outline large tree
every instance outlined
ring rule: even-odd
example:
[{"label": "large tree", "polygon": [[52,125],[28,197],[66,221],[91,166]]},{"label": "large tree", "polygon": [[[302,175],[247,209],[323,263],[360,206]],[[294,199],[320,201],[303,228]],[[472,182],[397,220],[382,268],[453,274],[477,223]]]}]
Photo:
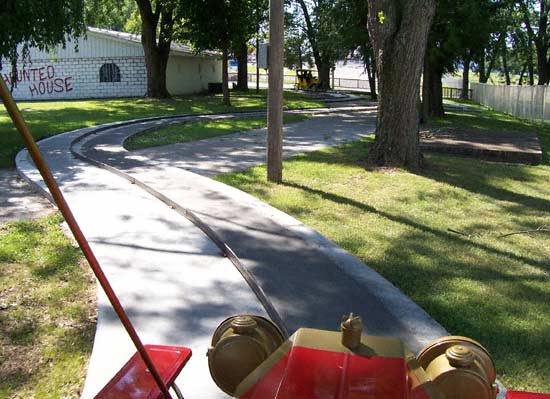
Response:
[{"label": "large tree", "polygon": [[[8,61],[12,67],[12,73],[16,73],[16,69],[18,60],[25,59],[28,52],[28,47],[36,47],[45,50],[59,44],[63,44],[72,37],[77,37],[85,31],[84,16],[84,5],[82,0],[4,0],[0,9],[0,19],[2,23],[2,29],[0,29],[0,67],[3,59]],[[10,80],[16,83],[16,78]]]},{"label": "large tree", "polygon": [[230,105],[227,68],[229,52],[252,36],[256,29],[256,23],[254,13],[255,0],[180,0],[183,23],[180,37],[191,43],[197,50],[216,49],[222,52],[222,80],[223,100],[225,104]]},{"label": "large tree", "polygon": [[[154,98],[166,98],[170,97],[166,84],[166,72],[170,50],[176,23],[178,22],[177,15],[180,3],[178,0],[85,0],[89,15],[87,19],[89,24],[111,29],[128,31],[141,34],[141,40],[144,52],[147,75],[147,89],[146,96]],[[140,29],[135,29],[138,24]]]},{"label": "large tree", "polygon": [[424,67],[422,94],[422,109],[423,119],[432,116],[444,116],[442,93],[442,78],[444,73],[454,72],[460,61],[462,61],[465,73],[469,70],[472,55],[481,51],[489,40],[491,32],[500,25],[486,23],[497,10],[495,4],[492,0],[437,0],[436,12],[429,35]]},{"label": "large tree", "polygon": [[304,18],[304,26],[312,52],[314,60],[319,76],[319,87],[323,89],[330,87],[330,72],[336,62],[347,54],[348,48],[339,46],[341,42],[339,39],[341,32],[338,28],[337,22],[333,17],[333,13],[337,0],[296,0]]},{"label": "large tree", "polygon": [[171,97],[166,86],[166,72],[171,45],[173,37],[175,19],[176,5],[174,1],[170,0],[136,0],[141,18],[141,40],[144,50],[147,73],[147,89],[146,96],[156,98],[166,98]]},{"label": "large tree", "polygon": [[291,69],[304,69],[313,64],[313,55],[311,51],[311,47],[308,45],[308,41],[304,26],[302,22],[302,17],[297,8],[293,7],[285,11],[284,52],[284,66]]},{"label": "large tree", "polygon": [[243,35],[234,43],[232,51],[237,61],[237,66],[238,70],[237,75],[237,90],[248,91],[248,56],[249,42],[252,37],[255,36],[256,40],[255,48],[259,47],[259,36],[261,32],[262,23],[263,25],[268,17],[268,0],[253,0],[246,3],[248,7],[252,8],[247,14],[251,15],[254,25],[248,24],[249,30],[245,31]]},{"label": "large tree", "polygon": [[420,78],[428,34],[435,9],[435,0],[370,0],[368,4],[368,28],[376,59],[379,81],[379,96],[377,124],[374,143],[369,150],[369,159],[372,164],[382,166],[399,166],[415,169],[421,165],[418,131],[419,118],[418,105]]},{"label": "large tree", "polygon": [[542,85],[550,83],[550,26],[549,22],[550,4],[549,0],[519,0],[518,4],[523,15],[523,21],[530,40],[535,44],[537,60],[538,85]]},{"label": "large tree", "polygon": [[365,66],[368,78],[370,89],[370,95],[373,100],[377,100],[376,87],[376,65],[374,55],[367,28],[368,12],[368,3],[363,0],[335,0],[334,4],[330,11],[329,15],[333,21],[339,35],[333,37],[336,47],[347,50],[348,56],[354,58],[361,58]]}]

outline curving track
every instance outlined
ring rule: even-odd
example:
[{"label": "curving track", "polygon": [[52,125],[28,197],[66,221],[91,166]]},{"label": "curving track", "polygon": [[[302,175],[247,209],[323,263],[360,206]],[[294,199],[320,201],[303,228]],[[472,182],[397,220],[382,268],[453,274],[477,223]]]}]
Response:
[{"label": "curving track", "polygon": [[[268,313],[290,332],[301,326],[336,329],[342,314],[351,311],[363,315],[368,333],[400,336],[414,351],[433,338],[446,334],[445,330],[396,289],[359,261],[296,220],[241,192],[201,176],[239,169],[263,162],[265,133],[256,131],[128,154],[121,145],[125,137],[155,125],[200,118],[234,117],[217,115],[153,119],[78,130],[39,143],[72,209],[143,340],[148,343],[185,345],[194,349],[194,356],[177,381],[184,394],[191,399],[225,397],[212,383],[208,374],[205,354],[211,333],[222,319],[237,313]],[[309,120],[285,128],[285,156],[357,139],[375,125],[373,107],[320,110]],[[127,359],[134,350],[100,292],[98,331],[83,397],[92,397]],[[24,152],[18,155],[18,167],[23,175],[36,184],[41,182]]]}]

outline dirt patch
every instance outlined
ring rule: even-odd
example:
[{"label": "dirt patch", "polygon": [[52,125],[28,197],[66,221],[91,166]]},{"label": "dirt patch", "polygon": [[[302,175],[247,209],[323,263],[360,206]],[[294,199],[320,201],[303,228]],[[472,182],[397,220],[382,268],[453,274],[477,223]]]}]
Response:
[{"label": "dirt patch", "polygon": [[539,164],[542,160],[542,150],[536,133],[531,133],[507,131],[494,131],[468,130],[457,128],[446,127],[420,131],[421,148],[427,151],[447,153],[499,161],[516,163]]},{"label": "dirt patch", "polygon": [[42,217],[51,213],[56,210],[53,205],[41,195],[33,191],[29,184],[20,178],[14,169],[0,169],[0,225],[12,221]]}]

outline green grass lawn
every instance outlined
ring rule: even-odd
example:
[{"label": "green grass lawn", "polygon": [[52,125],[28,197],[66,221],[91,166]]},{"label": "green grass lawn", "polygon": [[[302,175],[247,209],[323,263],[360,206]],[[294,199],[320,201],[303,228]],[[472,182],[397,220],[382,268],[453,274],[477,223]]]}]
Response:
[{"label": "green grass lawn", "polygon": [[[195,114],[258,109],[266,109],[266,91],[262,90],[258,96],[253,90],[248,93],[232,92],[232,107],[222,105],[221,96],[202,96],[175,98],[171,100],[157,100],[140,98],[97,100],[34,102],[21,102],[19,105],[35,139],[39,139],[83,127],[104,123],[157,116],[187,114]],[[19,135],[13,127],[11,121],[3,107],[0,107],[0,169],[13,166],[15,154],[23,147],[23,143]],[[284,95],[286,108],[307,108],[323,106],[322,102],[310,98],[303,94],[285,91]]]},{"label": "green grass lawn", "polygon": [[61,217],[58,213],[42,219],[12,223],[0,226],[0,398],[32,398],[51,399],[80,397],[95,330],[95,282],[78,249],[70,245],[60,228]]},{"label": "green grass lawn", "polygon": [[[449,156],[426,155],[427,167],[422,173],[414,174],[400,169],[368,171],[365,166],[367,140],[291,158],[284,163],[284,184],[278,185],[266,182],[266,167],[257,167],[245,172],[218,176],[219,180],[250,193],[304,222],[358,257],[393,283],[422,307],[453,334],[470,336],[486,346],[495,359],[499,376],[508,388],[550,392],[550,235],[545,233],[520,234],[506,237],[498,235],[521,230],[533,230],[543,226],[550,227],[550,165],[530,166],[503,164]],[[436,123],[471,127],[525,131],[532,130],[534,126],[494,112],[481,113],[454,112]],[[545,129],[541,134],[548,161],[548,133]],[[449,228],[471,236],[452,233]]]},{"label": "green grass lawn", "polygon": [[[129,150],[134,150],[151,147],[193,141],[254,129],[264,128],[267,125],[266,116],[260,117],[250,117],[239,119],[229,119],[172,124],[142,132],[131,137],[124,142],[124,147]],[[307,119],[309,115],[299,114],[284,114],[284,124],[296,123]]]}]

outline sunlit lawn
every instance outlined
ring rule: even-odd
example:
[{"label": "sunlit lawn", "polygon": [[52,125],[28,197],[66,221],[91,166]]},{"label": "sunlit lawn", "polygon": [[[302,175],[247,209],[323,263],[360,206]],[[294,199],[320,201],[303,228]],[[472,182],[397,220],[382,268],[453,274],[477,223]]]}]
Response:
[{"label": "sunlit lawn", "polygon": [[[170,115],[227,112],[243,110],[262,109],[266,108],[266,91],[262,90],[258,96],[252,89],[249,93],[232,93],[231,99],[232,103],[230,107],[223,105],[220,96],[201,96],[177,98],[170,100],[157,100],[140,98],[72,101],[24,102],[19,104],[28,123],[33,136],[38,139],[83,127],[104,123],[148,117]],[[13,127],[10,119],[2,106],[0,110],[0,168],[13,166],[15,154],[23,147],[23,142]],[[285,108],[307,108],[323,106],[323,103],[309,98],[302,94],[285,91]]]},{"label": "sunlit lawn", "polygon": [[60,228],[61,216],[57,214],[45,218],[29,221],[18,222],[0,226],[0,398],[32,398],[51,399],[80,397],[95,330],[95,283],[78,249],[72,247]]},{"label": "sunlit lawn", "polygon": [[[230,119],[203,121],[187,123],[179,123],[167,125],[142,132],[136,135],[132,136],[124,142],[124,147],[129,150],[135,150],[145,148],[205,139],[229,134],[241,131],[246,131],[254,129],[264,128],[267,125],[266,116],[260,117],[249,117],[241,119]],[[284,114],[284,124],[290,124],[305,120],[309,116],[302,114]]]},{"label": "sunlit lawn", "polygon": [[[550,392],[550,251],[550,235],[542,232],[499,237],[506,233],[550,227],[550,165],[530,166],[493,163],[459,157],[426,155],[427,167],[420,175],[401,170],[368,171],[365,167],[367,140],[295,157],[284,163],[284,185],[267,183],[265,167],[254,168],[246,172],[219,176],[219,180],[247,191],[309,225],[361,259],[388,279],[427,311],[453,334],[469,336],[483,343],[495,358],[499,376],[508,388]],[[456,112],[437,123],[457,126],[526,131],[536,127],[500,114]],[[545,158],[548,164],[549,136],[546,129],[541,136],[546,146]],[[466,234],[452,233],[450,229]]]}]

